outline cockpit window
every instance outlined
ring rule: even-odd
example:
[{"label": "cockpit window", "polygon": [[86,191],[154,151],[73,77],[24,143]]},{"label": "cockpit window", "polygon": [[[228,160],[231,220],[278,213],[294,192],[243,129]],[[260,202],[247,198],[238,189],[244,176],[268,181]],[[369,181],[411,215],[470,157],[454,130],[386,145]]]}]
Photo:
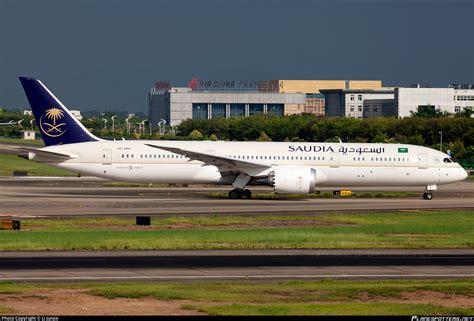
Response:
[{"label": "cockpit window", "polygon": [[450,158],[444,158],[443,161],[445,163],[451,163],[454,161]]}]

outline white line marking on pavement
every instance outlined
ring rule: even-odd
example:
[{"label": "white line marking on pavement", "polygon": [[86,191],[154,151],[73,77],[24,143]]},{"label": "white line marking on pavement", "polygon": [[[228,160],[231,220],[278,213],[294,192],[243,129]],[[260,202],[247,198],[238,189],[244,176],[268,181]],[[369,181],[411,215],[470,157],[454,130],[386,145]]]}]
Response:
[{"label": "white line marking on pavement", "polygon": [[46,280],[50,281],[67,280],[125,280],[129,279],[132,280],[149,279],[172,280],[213,279],[279,279],[302,278],[384,278],[407,277],[431,277],[435,278],[444,277],[460,277],[473,278],[474,274],[341,274],[321,275],[316,274],[312,275],[214,275],[192,276],[184,276],[180,275],[172,276],[94,276],[53,277],[0,277],[0,281],[37,281]]}]

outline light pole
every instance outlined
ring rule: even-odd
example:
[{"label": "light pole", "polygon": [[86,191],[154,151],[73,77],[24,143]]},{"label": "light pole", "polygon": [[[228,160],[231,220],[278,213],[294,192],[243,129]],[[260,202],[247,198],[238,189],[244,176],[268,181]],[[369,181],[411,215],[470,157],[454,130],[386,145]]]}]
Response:
[{"label": "light pole", "polygon": [[102,119],[104,122],[104,129],[107,129],[106,125],[107,123],[107,119],[103,118]]},{"label": "light pole", "polygon": [[31,129],[32,130],[34,130],[33,125],[33,121],[34,123],[35,119],[31,119],[29,123],[30,123]]},{"label": "light pole", "polygon": [[442,152],[443,137],[442,131],[439,131],[440,137],[440,151]]},{"label": "light pole", "polygon": [[141,123],[141,127],[140,134],[144,134],[145,130],[145,122],[149,121],[147,120],[143,120]]},{"label": "light pole", "polygon": [[181,120],[178,120],[170,124],[171,128],[173,134],[175,134],[175,127],[179,125],[181,122]]},{"label": "light pole", "polygon": [[116,118],[117,116],[117,115],[115,115],[111,117],[112,123],[112,132],[116,131],[114,129],[115,116]]},{"label": "light pole", "polygon": [[163,135],[164,131],[164,125],[166,125],[166,120],[162,119],[161,119],[159,123],[158,121],[159,131],[160,131],[160,135]]},{"label": "light pole", "polygon": [[128,116],[125,120],[127,127],[127,133],[130,134],[130,126],[129,119],[133,117],[132,116]]}]

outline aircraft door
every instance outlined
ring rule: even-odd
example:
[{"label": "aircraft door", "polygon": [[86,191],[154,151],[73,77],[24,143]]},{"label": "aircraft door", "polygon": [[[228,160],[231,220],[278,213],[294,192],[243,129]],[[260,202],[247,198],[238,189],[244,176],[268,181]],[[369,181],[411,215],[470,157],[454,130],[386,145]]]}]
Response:
[{"label": "aircraft door", "polygon": [[422,153],[418,154],[418,168],[423,169],[427,168],[428,164],[428,158],[426,153]]},{"label": "aircraft door", "polygon": [[330,153],[329,158],[329,163],[330,167],[339,167],[339,153]]},{"label": "aircraft door", "polygon": [[102,164],[105,165],[111,165],[112,163],[112,150],[110,149],[104,149],[102,153]]}]

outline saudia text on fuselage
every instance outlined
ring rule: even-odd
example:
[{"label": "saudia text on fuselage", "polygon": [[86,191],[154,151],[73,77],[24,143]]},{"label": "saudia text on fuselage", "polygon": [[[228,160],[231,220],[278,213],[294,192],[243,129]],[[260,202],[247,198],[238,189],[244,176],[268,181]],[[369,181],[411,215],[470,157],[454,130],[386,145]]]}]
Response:
[{"label": "saudia text on fuselage", "polygon": [[338,152],[343,154],[354,153],[360,155],[368,153],[375,154],[381,154],[385,152],[385,147],[351,147],[341,146],[337,148],[329,145],[328,146],[324,145],[297,145],[299,146],[292,145],[288,145],[288,152],[306,152],[310,153],[311,152],[318,153],[333,152],[331,153]]}]

